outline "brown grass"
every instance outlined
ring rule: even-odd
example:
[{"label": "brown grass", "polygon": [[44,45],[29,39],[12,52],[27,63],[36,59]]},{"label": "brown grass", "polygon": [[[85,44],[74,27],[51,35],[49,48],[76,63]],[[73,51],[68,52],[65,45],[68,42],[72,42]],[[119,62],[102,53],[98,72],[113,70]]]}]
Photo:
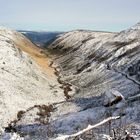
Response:
[{"label": "brown grass", "polygon": [[50,58],[45,54],[43,49],[39,48],[36,46],[31,42],[27,39],[23,37],[24,38],[18,39],[17,38],[14,42],[18,48],[25,52],[29,54],[34,61],[36,61],[37,64],[50,76],[55,76],[54,73],[54,69],[49,66]]}]

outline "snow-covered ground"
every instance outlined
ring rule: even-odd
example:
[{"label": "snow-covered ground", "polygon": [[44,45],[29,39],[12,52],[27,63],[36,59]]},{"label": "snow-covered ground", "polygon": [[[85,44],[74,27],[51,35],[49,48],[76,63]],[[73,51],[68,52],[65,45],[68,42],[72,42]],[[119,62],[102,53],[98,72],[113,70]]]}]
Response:
[{"label": "snow-covered ground", "polygon": [[[31,47],[35,47],[31,42],[21,35],[21,34],[11,30],[3,28],[0,28],[0,88],[0,127],[2,128],[7,127],[7,126],[10,122],[15,120],[17,117],[18,112],[22,110],[25,111],[29,108],[34,106],[35,105],[43,105],[43,104],[47,105],[56,102],[64,101],[65,99],[63,92],[63,90],[59,88],[60,84],[57,81],[57,77],[53,76],[49,73],[45,71],[44,71],[37,65],[35,61],[32,57],[32,55],[28,54],[27,53],[22,51],[22,47],[28,47],[33,50],[32,52],[34,53],[34,48]],[[20,46],[18,45],[20,42]],[[47,61],[47,57],[45,60]],[[24,42],[24,44],[21,43]],[[26,46],[23,45],[26,44]]]}]

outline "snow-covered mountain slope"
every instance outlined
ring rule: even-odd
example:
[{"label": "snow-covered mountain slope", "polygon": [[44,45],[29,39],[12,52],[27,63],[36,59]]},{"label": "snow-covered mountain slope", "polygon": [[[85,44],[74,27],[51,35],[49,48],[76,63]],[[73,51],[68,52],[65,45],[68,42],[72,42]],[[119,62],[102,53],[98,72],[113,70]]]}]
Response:
[{"label": "snow-covered mountain slope", "polygon": [[[50,104],[54,102],[59,102],[65,100],[64,93],[63,95],[63,90],[59,88],[60,84],[57,82],[57,78],[53,73],[53,69],[51,69],[48,65],[48,58],[33,44],[25,37],[21,34],[15,31],[8,29],[4,28],[0,28],[0,128],[5,127],[7,127],[10,122],[15,120],[17,117],[18,113],[22,110],[26,110],[36,105],[46,105]],[[40,66],[36,64],[39,62]]]},{"label": "snow-covered mountain slope", "polygon": [[[74,104],[78,106],[76,112],[80,111],[84,112],[84,110],[88,111],[90,107],[93,109],[91,113],[95,112],[98,114],[97,116],[92,118],[89,113],[90,118],[93,122],[98,120],[104,119],[100,115],[103,110],[105,115],[108,109],[103,107],[104,94],[110,90],[115,90],[120,92],[124,96],[125,100],[129,99],[133,96],[138,96],[140,93],[139,86],[140,88],[140,23],[128,29],[119,33],[99,32],[79,30],[69,32],[64,34],[56,40],[49,46],[48,51],[55,57],[54,61],[58,66],[60,70],[62,75],[60,80],[66,81],[72,84],[76,88],[76,92],[71,96],[71,105]],[[134,122],[139,122],[139,112],[138,106],[140,105],[139,100],[128,104],[126,103],[111,113],[118,114],[123,109],[124,116],[122,117],[125,122],[125,126]],[[75,109],[70,109],[67,113],[75,112]],[[96,112],[97,107],[100,111],[100,114]],[[69,105],[70,103],[65,103],[65,106]],[[73,122],[78,120],[73,118]],[[59,107],[60,113],[62,108]],[[82,126],[82,122],[80,122],[80,126]],[[86,122],[87,118],[83,121]],[[74,124],[73,129],[76,127]]]},{"label": "snow-covered mountain slope", "polygon": [[118,33],[107,33],[97,32],[79,31],[75,31],[67,33],[56,40],[50,47],[51,52],[55,51],[60,56],[56,59],[56,63],[60,65],[63,73],[63,78],[73,84],[79,88],[79,92],[73,96],[78,98],[99,95],[103,94],[107,89],[113,88],[119,90],[123,95],[127,97],[138,92],[139,90],[139,72],[134,72],[134,74],[131,74],[132,68],[139,63],[140,49],[140,40],[139,36],[140,30],[136,30],[132,29]]}]

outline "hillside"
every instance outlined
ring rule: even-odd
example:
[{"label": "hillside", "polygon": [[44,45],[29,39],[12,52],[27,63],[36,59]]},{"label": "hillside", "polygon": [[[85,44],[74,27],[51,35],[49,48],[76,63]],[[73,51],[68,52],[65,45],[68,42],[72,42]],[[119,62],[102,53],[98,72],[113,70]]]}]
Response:
[{"label": "hillside", "polygon": [[19,115],[22,111],[23,110],[28,110],[28,109],[33,107],[36,105],[46,105],[46,106],[54,102],[59,102],[65,100],[65,97],[63,93],[63,90],[59,88],[60,84],[57,82],[57,78],[54,74],[54,69],[49,67],[49,59],[42,51],[44,50],[39,49],[33,44],[25,37],[21,34],[15,31],[8,29],[4,28],[0,28],[0,64],[0,88],[0,111],[1,109],[0,118],[0,129],[4,129],[3,128],[8,126],[11,122],[17,119],[18,119]]},{"label": "hillside", "polygon": [[[139,38],[140,30],[135,30],[134,26],[133,28],[126,31],[123,31],[119,33],[107,33],[84,31],[76,31],[70,32],[65,34],[59,38],[49,47],[52,54],[55,52],[56,58],[55,62],[60,66],[62,70],[61,72],[63,75],[63,79],[79,87],[80,93],[73,96],[78,98],[99,95],[107,90],[111,88],[118,90],[125,96],[130,96],[128,95],[139,91],[139,76],[138,71],[134,69],[139,63]],[[134,78],[135,82],[132,80]]]},{"label": "hillside", "polygon": [[[60,69],[61,73],[61,80],[66,81],[72,84],[76,88],[76,92],[71,96],[72,99],[71,104],[76,104],[77,108],[77,115],[81,113],[85,114],[87,111],[91,112],[86,116],[82,117],[81,120],[79,119],[81,128],[83,122],[87,123],[90,119],[91,125],[104,119],[109,109],[108,107],[104,107],[104,100],[106,95],[107,94],[118,92],[122,94],[126,102],[114,103],[110,103],[113,108],[115,108],[111,112],[112,115],[118,115],[123,114],[121,120],[124,127],[129,129],[130,125],[137,124],[133,126],[139,126],[139,97],[140,89],[139,91],[140,83],[140,68],[140,25],[139,23],[134,26],[124,31],[118,33],[100,32],[89,31],[81,30],[74,31],[66,33],[57,39],[49,46],[48,51],[55,57],[54,61]],[[136,100],[130,101],[127,100],[131,99],[135,99],[132,97],[137,97]],[[76,111],[71,109],[72,110],[67,112],[71,113]],[[73,128],[75,128],[77,124],[72,124]],[[65,107],[66,106],[71,103],[65,103]],[[73,121],[77,121],[77,117]]]}]

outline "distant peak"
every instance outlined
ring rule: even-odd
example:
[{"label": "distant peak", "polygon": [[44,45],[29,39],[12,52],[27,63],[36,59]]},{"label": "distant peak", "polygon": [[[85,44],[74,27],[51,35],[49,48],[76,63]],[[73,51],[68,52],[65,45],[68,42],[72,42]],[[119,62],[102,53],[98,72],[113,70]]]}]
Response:
[{"label": "distant peak", "polygon": [[4,31],[10,30],[12,29],[2,26],[0,26],[0,30],[6,30]]},{"label": "distant peak", "polygon": [[138,22],[138,23],[131,27],[131,29],[140,29],[140,22]]}]

